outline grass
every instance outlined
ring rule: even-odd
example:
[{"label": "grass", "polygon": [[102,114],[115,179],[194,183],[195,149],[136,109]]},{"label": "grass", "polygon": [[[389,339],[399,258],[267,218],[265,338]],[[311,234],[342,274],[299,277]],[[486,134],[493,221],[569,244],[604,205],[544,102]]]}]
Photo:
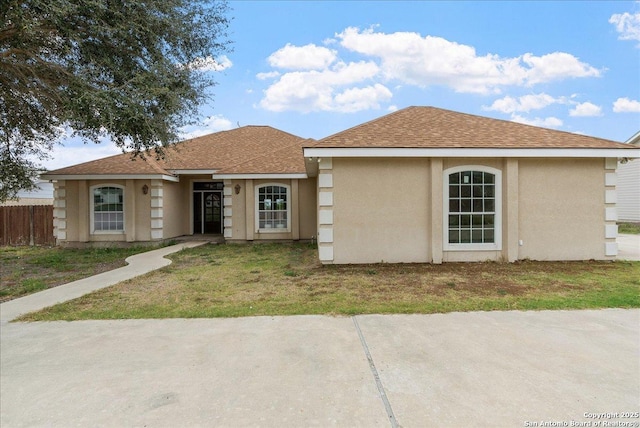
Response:
[{"label": "grass", "polygon": [[618,231],[619,233],[628,234],[640,234],[640,223],[636,223],[620,222],[622,223],[618,223]]},{"label": "grass", "polygon": [[21,247],[0,247],[0,302],[9,300],[80,279],[99,273],[117,268],[125,265],[125,258],[131,255],[150,250],[149,247],[75,249],[53,247]]},{"label": "grass", "polygon": [[341,265],[320,266],[315,248],[305,244],[256,244],[252,245],[209,245],[182,251],[171,256],[174,264],[155,272],[21,318],[21,320],[71,320],[90,319],[230,317],[262,315],[328,314],[345,315],[372,313],[429,313],[459,311],[498,310],[582,309],[615,307],[628,308],[640,307],[640,262],[581,262],[449,263],[441,265],[419,264]]}]

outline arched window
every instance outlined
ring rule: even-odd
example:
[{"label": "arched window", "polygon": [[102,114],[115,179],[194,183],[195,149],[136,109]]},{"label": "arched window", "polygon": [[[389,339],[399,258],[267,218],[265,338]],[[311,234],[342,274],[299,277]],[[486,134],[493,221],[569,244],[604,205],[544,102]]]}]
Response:
[{"label": "arched window", "polygon": [[501,171],[485,166],[463,166],[447,169],[444,173],[444,250],[501,250]]},{"label": "arched window", "polygon": [[124,232],[124,187],[117,185],[101,185],[91,187],[91,229],[92,233],[120,233]]},{"label": "arched window", "polygon": [[289,186],[281,184],[265,184],[256,186],[256,206],[257,210],[256,221],[256,229],[260,232],[290,232],[290,191]]}]

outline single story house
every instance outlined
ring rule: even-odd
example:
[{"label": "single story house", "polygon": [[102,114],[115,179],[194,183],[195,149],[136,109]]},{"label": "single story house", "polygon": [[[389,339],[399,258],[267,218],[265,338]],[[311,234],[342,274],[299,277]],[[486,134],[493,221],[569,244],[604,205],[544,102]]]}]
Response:
[{"label": "single story house", "polygon": [[640,158],[640,149],[612,141],[428,107],[409,107],[317,141],[302,138],[265,126],[247,126],[187,140],[168,150],[164,159],[131,160],[127,153],[49,172],[43,177],[55,183],[55,230],[59,244],[158,241],[184,235],[221,234],[227,242],[271,240],[317,240],[321,263],[429,262],[536,259],[545,260],[614,259],[616,254],[616,170],[618,158]]},{"label": "single story house", "polygon": [[[617,206],[619,221],[626,222],[640,223],[640,160],[627,159],[623,158],[619,164],[617,170],[617,189],[618,193]],[[640,130],[625,143],[633,145],[640,148]]]}]

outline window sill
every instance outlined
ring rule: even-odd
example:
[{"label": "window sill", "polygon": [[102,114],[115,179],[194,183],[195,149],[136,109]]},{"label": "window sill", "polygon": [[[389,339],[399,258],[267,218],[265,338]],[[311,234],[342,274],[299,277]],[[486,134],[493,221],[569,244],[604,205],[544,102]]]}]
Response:
[{"label": "window sill", "polygon": [[443,246],[443,251],[501,251],[502,249],[501,244],[451,244],[445,243]]},{"label": "window sill", "polygon": [[91,235],[124,235],[126,231],[122,230],[115,230],[113,231],[95,231],[91,232]]},{"label": "window sill", "polygon": [[288,228],[266,228],[264,229],[258,229],[257,228],[256,233],[291,233],[291,230]]}]

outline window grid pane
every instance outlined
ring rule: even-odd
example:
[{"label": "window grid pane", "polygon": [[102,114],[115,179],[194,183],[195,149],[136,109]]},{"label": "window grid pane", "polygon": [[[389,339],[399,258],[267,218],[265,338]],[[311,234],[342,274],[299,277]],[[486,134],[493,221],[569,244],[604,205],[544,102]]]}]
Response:
[{"label": "window grid pane", "polygon": [[258,223],[259,229],[284,229],[288,228],[287,202],[287,188],[282,186],[264,186],[259,188],[258,193]]},{"label": "window grid pane", "polygon": [[115,187],[101,187],[94,189],[93,193],[94,205],[94,231],[124,231],[123,193],[123,189]]},{"label": "window grid pane", "polygon": [[495,228],[494,224],[495,212],[495,178],[494,174],[478,171],[465,171],[449,174],[449,243],[456,244],[494,243]]}]

